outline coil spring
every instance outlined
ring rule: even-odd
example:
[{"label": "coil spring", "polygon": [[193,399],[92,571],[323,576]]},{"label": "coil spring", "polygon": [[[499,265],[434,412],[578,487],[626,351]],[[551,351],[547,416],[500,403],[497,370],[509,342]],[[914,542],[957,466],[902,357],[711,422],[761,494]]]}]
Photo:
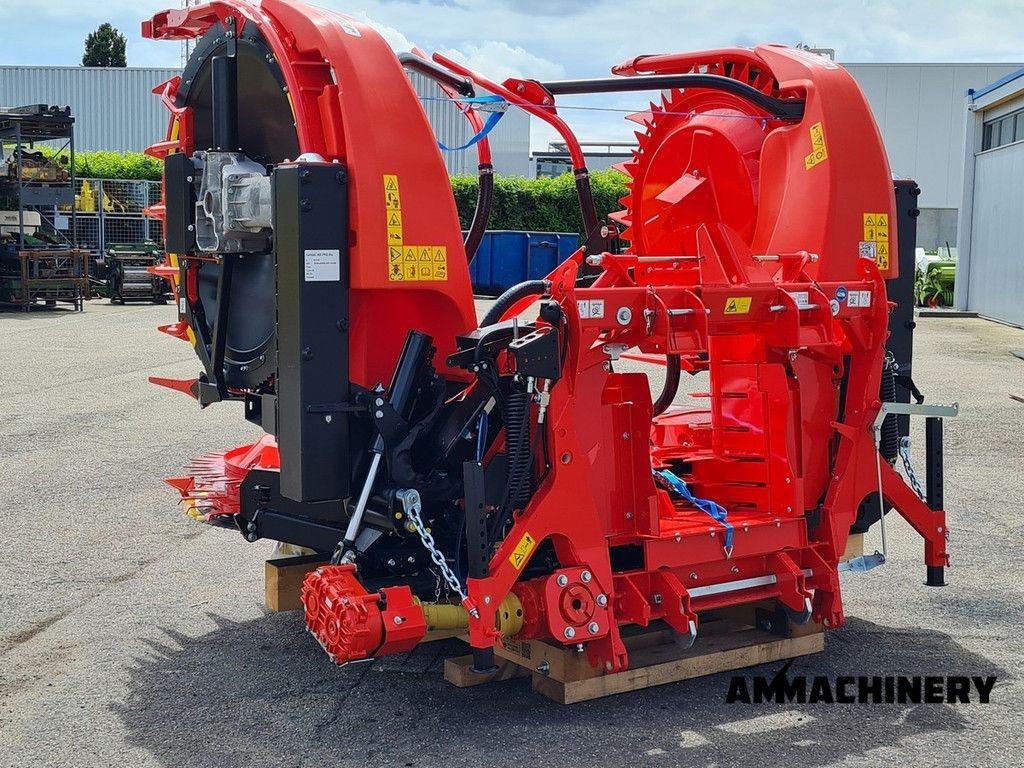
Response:
[{"label": "coil spring", "polygon": [[[881,428],[880,445],[880,452],[885,459],[891,462],[895,461],[899,453],[900,438],[898,428],[897,418],[895,414],[890,414],[885,417]],[[883,368],[880,387],[880,401],[885,402],[896,402],[896,375],[897,365],[891,355],[887,355]]]},{"label": "coil spring", "polygon": [[514,508],[523,508],[528,503],[532,493],[530,482],[530,436],[529,413],[531,397],[527,392],[513,392],[507,396],[505,406],[505,422],[507,445],[507,481],[509,492],[509,503]]}]

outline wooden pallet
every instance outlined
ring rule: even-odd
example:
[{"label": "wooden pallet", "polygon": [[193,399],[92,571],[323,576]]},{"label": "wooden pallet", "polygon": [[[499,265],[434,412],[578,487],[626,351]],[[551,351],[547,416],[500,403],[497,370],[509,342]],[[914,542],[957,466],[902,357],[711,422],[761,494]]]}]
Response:
[{"label": "wooden pallet", "polygon": [[[498,668],[494,673],[473,673],[471,654],[446,660],[444,674],[447,681],[459,687],[466,687],[524,676],[531,676],[533,690],[561,704],[569,704],[713,674],[816,653],[824,649],[823,627],[811,624],[802,626],[787,624],[783,627],[772,626],[779,634],[737,620],[732,613],[702,616],[700,634],[691,649],[682,648],[664,625],[645,630],[635,629],[624,637],[630,659],[630,668],[616,674],[590,667],[586,654],[548,640],[507,641],[504,648],[496,649]],[[757,610],[776,617],[775,611],[764,603],[743,607],[752,617]]]}]

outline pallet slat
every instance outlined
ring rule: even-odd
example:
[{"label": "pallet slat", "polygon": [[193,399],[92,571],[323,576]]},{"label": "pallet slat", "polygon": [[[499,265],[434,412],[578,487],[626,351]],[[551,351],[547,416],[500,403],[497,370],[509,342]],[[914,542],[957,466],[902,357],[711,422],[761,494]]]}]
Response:
[{"label": "pallet slat", "polygon": [[635,666],[622,672],[597,676],[575,681],[562,681],[537,673],[533,673],[533,690],[559,703],[569,704],[713,674],[816,653],[824,650],[824,635],[820,633],[800,637],[764,639],[772,636],[758,630],[752,630],[713,638],[702,648],[699,640],[690,655],[659,660],[659,656],[672,656],[672,651],[667,646],[645,649],[632,656],[631,661]]}]

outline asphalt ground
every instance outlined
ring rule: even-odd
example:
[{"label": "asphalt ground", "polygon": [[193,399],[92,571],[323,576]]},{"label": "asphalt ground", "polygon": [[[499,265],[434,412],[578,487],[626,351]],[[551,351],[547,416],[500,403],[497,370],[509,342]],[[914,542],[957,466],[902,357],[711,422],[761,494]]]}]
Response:
[{"label": "asphalt ground", "polygon": [[[185,396],[147,384],[147,376],[192,377],[198,368],[189,346],[155,332],[155,325],[173,321],[173,307],[90,304],[81,312],[0,313],[0,766],[544,766],[1007,766],[1024,765],[1022,660],[1024,407],[1008,395],[1024,395],[1024,362],[1010,353],[1024,350],[1024,332],[979,319],[921,319],[918,328],[915,377],[932,402],[960,401],[961,416],[946,423],[946,503],[952,531],[949,587],[924,588],[921,542],[903,521],[890,518],[890,563],[869,573],[843,575],[848,624],[829,634],[825,653],[795,661],[791,675],[997,675],[991,704],[924,705],[726,704],[728,673],[563,708],[534,694],[525,679],[470,689],[454,689],[440,677],[443,658],[465,651],[456,640],[422,646],[406,656],[338,669],[306,633],[299,613],[269,614],[263,607],[262,561],[272,553],[269,542],[247,545],[239,535],[187,521],[161,478],[174,475],[193,457],[258,437],[233,405],[214,406],[201,413]],[[774,675],[778,663],[744,673]]]}]

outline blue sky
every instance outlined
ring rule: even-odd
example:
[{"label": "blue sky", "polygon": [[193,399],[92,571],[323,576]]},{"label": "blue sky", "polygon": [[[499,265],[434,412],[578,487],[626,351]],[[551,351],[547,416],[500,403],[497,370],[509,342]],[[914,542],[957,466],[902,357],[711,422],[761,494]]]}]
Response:
[{"label": "blue sky", "polygon": [[[639,54],[774,42],[835,48],[839,62],[944,62],[1019,61],[1024,59],[1024,3],[1019,0],[901,0],[897,2],[805,0],[733,0],[729,3],[668,0],[321,0],[315,4],[335,9],[375,25],[397,50],[415,44],[430,51],[440,50],[499,80],[511,76],[562,78],[606,75],[613,64]],[[181,49],[175,43],[142,40],[139,23],[153,12],[181,4],[146,0],[106,0],[86,3],[79,0],[48,0],[44,4],[22,0],[0,0],[4,44],[0,49],[0,64],[79,65],[85,35],[107,20],[128,36],[128,59],[131,66],[179,66]],[[584,140],[630,140],[633,126],[615,113],[565,110],[565,115]],[[639,108],[640,95],[597,98],[564,97],[565,105]],[[554,135],[534,125],[532,143],[535,148],[543,147]]]}]

